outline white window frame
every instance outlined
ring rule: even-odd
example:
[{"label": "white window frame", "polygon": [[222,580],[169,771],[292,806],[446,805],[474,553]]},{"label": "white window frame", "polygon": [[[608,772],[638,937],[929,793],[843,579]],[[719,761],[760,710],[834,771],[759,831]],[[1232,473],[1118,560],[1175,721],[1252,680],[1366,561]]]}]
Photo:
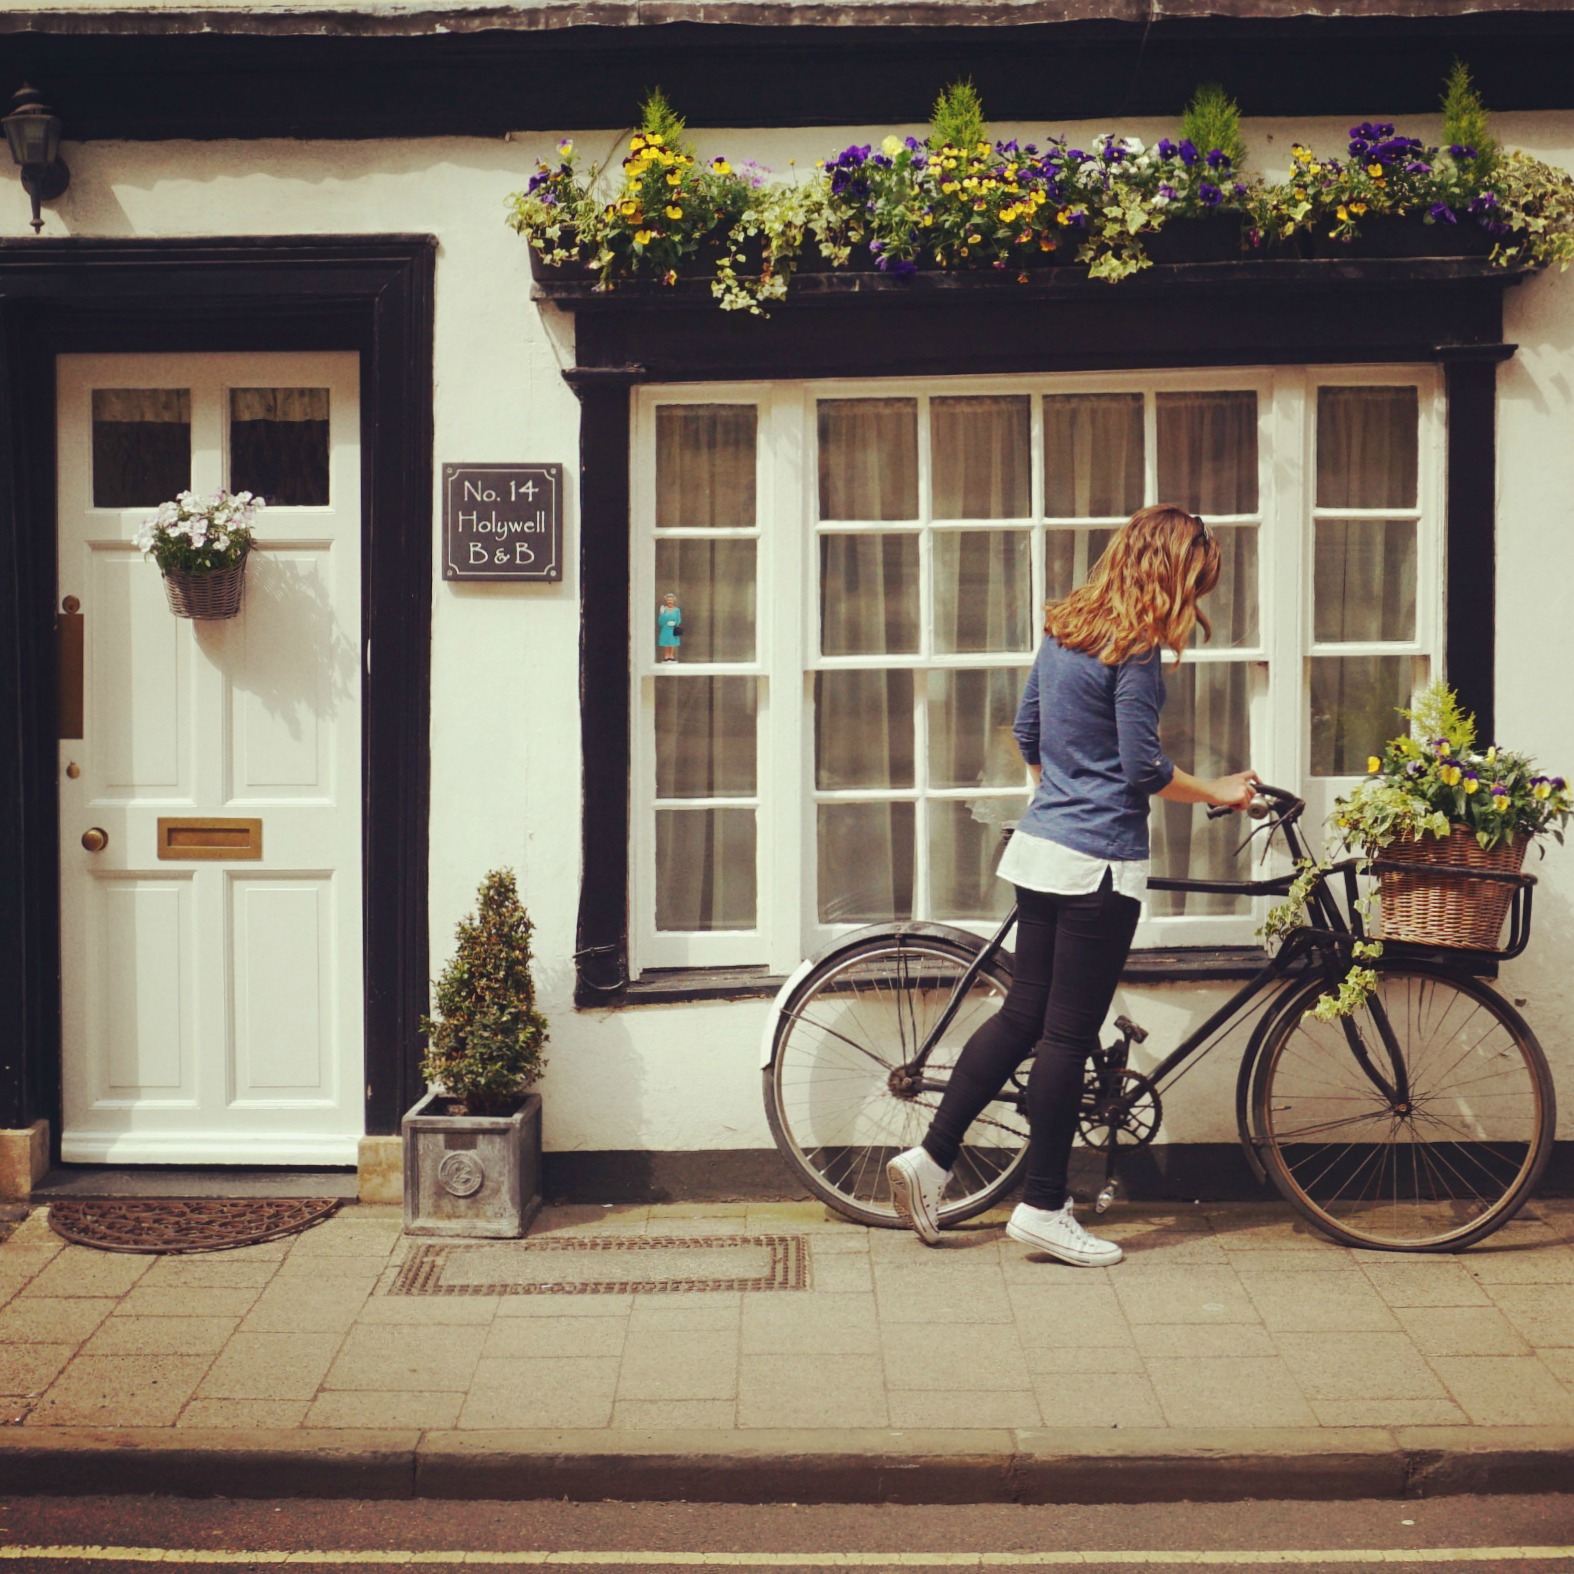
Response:
[{"label": "white window frame", "polygon": [[[781,974],[836,936],[860,926],[819,924],[815,908],[817,799],[986,797],[993,789],[928,790],[922,787],[926,721],[923,685],[915,685],[915,787],[892,793],[816,793],[811,697],[816,671],[869,667],[868,657],[821,657],[818,648],[818,536],[825,532],[915,530],[920,540],[920,651],[881,664],[916,669],[1029,665],[1039,638],[1035,619],[1029,652],[931,656],[931,544],[933,529],[1028,529],[1033,596],[1043,592],[1048,521],[1044,511],[1043,395],[1253,390],[1259,401],[1259,514],[1207,517],[1210,525],[1248,524],[1258,529],[1259,645],[1187,651],[1186,662],[1245,661],[1252,671],[1248,712],[1254,767],[1265,779],[1305,791],[1312,840],[1332,801],[1354,778],[1308,779],[1310,661],[1314,655],[1410,655],[1419,681],[1442,670],[1445,589],[1443,516],[1445,435],[1442,378],[1431,365],[1320,366],[1316,365],[1030,375],[654,385],[633,392],[631,629],[630,962],[634,977],[651,968],[759,965]],[[758,783],[754,799],[724,802],[756,809],[758,922],[752,931],[676,933],[655,931],[654,609],[664,588],[655,581],[655,542],[685,534],[757,538],[757,644],[752,663],[677,663],[660,681],[726,674],[754,676],[759,686]],[[1417,518],[1417,636],[1403,643],[1325,646],[1312,643],[1314,518],[1406,518]],[[664,404],[751,404],[759,410],[755,530],[655,530],[655,409]],[[1031,516],[1025,519],[934,525],[930,518],[928,398],[1027,394],[1031,413]],[[1318,387],[1412,385],[1418,389],[1418,488],[1416,510],[1313,510]],[[818,521],[816,404],[818,399],[917,398],[920,517],[913,522]],[[1253,944],[1268,903],[1259,900],[1242,914],[1159,916],[1145,910],[1135,944],[1140,948]],[[1145,399],[1145,498],[1156,500],[1156,399]],[[921,807],[914,907],[921,912],[928,892]],[[1125,520],[1078,520],[1077,528],[1117,526]],[[990,923],[944,920],[986,934]]]}]

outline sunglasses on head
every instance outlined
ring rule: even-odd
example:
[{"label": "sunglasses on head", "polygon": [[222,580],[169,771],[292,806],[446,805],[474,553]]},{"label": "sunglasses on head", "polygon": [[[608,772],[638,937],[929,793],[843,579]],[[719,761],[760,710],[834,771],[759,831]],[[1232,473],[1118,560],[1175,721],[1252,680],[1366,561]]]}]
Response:
[{"label": "sunglasses on head", "polygon": [[1192,520],[1198,529],[1194,539],[1194,545],[1200,545],[1206,547],[1212,539],[1209,529],[1203,519],[1198,515],[1191,515]]}]

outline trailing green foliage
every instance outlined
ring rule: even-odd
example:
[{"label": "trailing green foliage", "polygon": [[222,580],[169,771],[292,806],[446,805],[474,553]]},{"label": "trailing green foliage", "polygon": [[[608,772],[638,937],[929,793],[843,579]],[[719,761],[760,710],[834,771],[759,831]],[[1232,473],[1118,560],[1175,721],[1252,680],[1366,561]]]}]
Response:
[{"label": "trailing green foliage", "polygon": [[932,146],[949,145],[954,148],[971,151],[989,143],[989,129],[984,117],[981,99],[971,79],[950,83],[938,96],[932,109],[930,142]]},{"label": "trailing green foliage", "polygon": [[1457,56],[1446,80],[1442,102],[1443,122],[1443,143],[1447,148],[1473,149],[1477,173],[1483,178],[1489,176],[1495,167],[1499,152],[1498,143],[1490,136],[1487,109],[1473,83],[1469,69]]},{"label": "trailing green foliage", "polygon": [[462,1103],[469,1114],[507,1113],[546,1068],[542,1047],[547,1041],[547,1022],[537,1009],[531,969],[531,923],[519,900],[512,870],[491,871],[479,886],[477,912],[457,925],[455,952],[434,990],[437,1017],[423,1017],[420,1029],[429,1041],[421,1072],[427,1081]]},{"label": "trailing green foliage", "polygon": [[1564,169],[1548,164],[1516,149],[1500,156],[1491,182],[1505,232],[1494,250],[1494,259],[1505,265],[1531,263],[1566,270],[1574,261],[1574,178]]},{"label": "trailing green foliage", "polygon": [[1245,166],[1247,151],[1241,128],[1239,106],[1218,83],[1207,83],[1197,88],[1183,115],[1180,129],[1182,138],[1190,141],[1201,153],[1218,149],[1227,155],[1234,171],[1238,173]]}]

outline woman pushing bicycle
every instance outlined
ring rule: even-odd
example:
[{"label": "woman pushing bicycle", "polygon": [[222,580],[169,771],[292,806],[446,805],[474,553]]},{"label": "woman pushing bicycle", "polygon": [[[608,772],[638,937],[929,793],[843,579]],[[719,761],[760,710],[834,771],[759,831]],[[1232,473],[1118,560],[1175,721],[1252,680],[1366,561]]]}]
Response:
[{"label": "woman pushing bicycle", "polygon": [[894,1205],[926,1244],[938,1242],[941,1199],[966,1130],[1031,1053],[1026,1099],[1030,1136],[1023,1194],[1006,1227],[1011,1239],[1070,1264],[1107,1267],[1122,1260],[1120,1246],[1093,1237],[1076,1221],[1066,1188],[1087,1060],[1093,1054],[1131,945],[1149,875],[1149,798],[1246,809],[1256,780],[1250,770],[1207,781],[1175,768],[1159,747],[1158,719],[1166,694],[1161,665],[1164,648],[1179,655],[1199,623],[1208,638],[1211,626],[1197,603],[1219,581],[1220,548],[1202,520],[1174,504],[1141,508],[1117,533],[1083,585],[1046,609],[1045,637],[1028,678],[1013,730],[1036,788],[997,869],[1016,888],[1019,922],[1012,983],[1000,1010],[968,1038],[922,1144],[897,1155],[887,1166]]}]

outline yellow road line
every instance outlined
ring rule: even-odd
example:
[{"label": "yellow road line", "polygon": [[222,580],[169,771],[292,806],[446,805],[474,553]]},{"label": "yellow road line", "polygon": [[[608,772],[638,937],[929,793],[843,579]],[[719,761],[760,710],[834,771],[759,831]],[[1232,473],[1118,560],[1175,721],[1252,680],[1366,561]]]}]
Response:
[{"label": "yellow road line", "polygon": [[1574,1546],[1519,1546],[1363,1549],[1163,1550],[1069,1550],[1034,1552],[712,1552],[572,1550],[261,1550],[92,1546],[0,1546],[0,1561],[75,1562],[181,1565],[247,1564],[269,1566],[331,1565],[409,1567],[461,1565],[770,1568],[921,1568],[976,1569],[1049,1566],[1222,1566],[1338,1564],[1430,1565],[1574,1560]]}]

